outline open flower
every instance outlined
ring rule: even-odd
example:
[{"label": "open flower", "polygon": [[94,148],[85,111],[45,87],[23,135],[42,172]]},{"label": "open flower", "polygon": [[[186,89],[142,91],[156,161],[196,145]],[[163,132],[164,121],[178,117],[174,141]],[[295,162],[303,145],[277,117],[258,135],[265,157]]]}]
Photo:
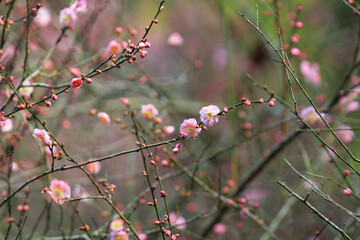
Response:
[{"label": "open flower", "polygon": [[151,120],[156,116],[157,116],[159,112],[158,111],[155,107],[154,105],[150,104],[146,105],[142,105],[141,108],[141,113],[146,120]]},{"label": "open flower", "polygon": [[73,78],[70,83],[70,86],[75,89],[77,89],[81,87],[83,83],[82,79],[78,78]]},{"label": "open flower", "polygon": [[120,231],[124,230],[124,221],[121,219],[114,219],[116,220],[112,220],[110,224],[110,230],[113,231]]},{"label": "open flower", "polygon": [[129,238],[128,234],[126,233],[128,232],[122,231],[112,231],[110,236],[110,240],[128,240]]},{"label": "open flower", "polygon": [[75,22],[77,18],[77,10],[76,12],[75,8],[68,7],[61,10],[59,20],[60,24],[64,27],[71,27]]},{"label": "open flower", "polygon": [[38,142],[39,143],[44,145],[51,146],[52,144],[52,142],[50,138],[49,133],[45,130],[41,130],[36,128],[35,130],[34,128],[33,136]]},{"label": "open flower", "polygon": [[50,199],[51,199],[56,203],[61,205],[62,204],[70,199],[71,191],[70,187],[67,182],[61,180],[53,179],[51,182],[50,188],[44,188],[42,192],[43,192],[44,195]]},{"label": "open flower", "polygon": [[200,120],[205,124],[209,126],[213,126],[215,124],[219,121],[219,116],[217,115],[220,111],[220,110],[217,106],[213,105],[211,105],[201,108],[200,112]]},{"label": "open flower", "polygon": [[[300,113],[301,117],[309,124],[312,125],[317,125],[321,123],[322,121],[320,117],[312,106],[311,106],[304,108]],[[321,113],[321,117],[322,115],[325,119],[326,115],[323,113]]]},{"label": "open flower", "polygon": [[73,9],[78,13],[83,13],[87,11],[87,4],[86,0],[77,0],[69,7]]},{"label": "open flower", "polygon": [[121,44],[114,40],[110,41],[106,49],[106,53],[111,54],[118,54],[122,49],[122,48]]},{"label": "open flower", "polygon": [[181,125],[180,128],[180,134],[184,135],[191,138],[195,138],[201,131],[201,129],[197,124],[197,123],[196,119],[192,118],[188,119],[185,119]]}]

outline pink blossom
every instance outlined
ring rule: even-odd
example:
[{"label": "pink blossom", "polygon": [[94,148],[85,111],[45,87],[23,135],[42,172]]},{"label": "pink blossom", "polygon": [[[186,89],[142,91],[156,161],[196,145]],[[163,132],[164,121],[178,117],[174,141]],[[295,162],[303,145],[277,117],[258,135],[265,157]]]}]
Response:
[{"label": "pink blossom", "polygon": [[296,48],[292,48],[290,51],[291,54],[295,56],[301,55],[299,54],[301,53],[300,49]]},{"label": "pink blossom", "polygon": [[111,54],[118,54],[122,49],[122,48],[121,44],[114,40],[110,41],[106,49],[106,53]]},{"label": "pink blossom", "polygon": [[352,190],[349,188],[347,188],[343,190],[344,195],[350,196],[351,194],[352,196]]},{"label": "pink blossom", "polygon": [[110,240],[128,240],[129,238],[128,234],[124,231],[112,231],[110,236]]},{"label": "pink blossom", "polygon": [[[101,168],[101,163],[99,162],[94,162],[90,163],[86,165],[85,166],[87,170],[91,173],[96,175],[97,174],[100,172]],[[87,160],[90,161],[94,160],[94,158],[90,158],[90,159]]]},{"label": "pink blossom", "polygon": [[349,126],[345,125],[342,125],[337,128],[340,129],[336,132],[339,138],[345,143],[350,143],[353,139],[355,135],[354,133]]},{"label": "pink blossom", "polygon": [[121,219],[114,219],[116,220],[112,220],[110,224],[110,230],[113,231],[123,231],[124,229],[124,221]]},{"label": "pink blossom", "polygon": [[298,34],[294,34],[293,36],[292,34],[291,41],[294,43],[298,43],[300,39],[300,35]]},{"label": "pink blossom", "polygon": [[186,219],[183,217],[173,212],[170,212],[169,215],[170,221],[172,225],[179,225],[177,226],[176,227],[176,228],[182,230],[186,228]]},{"label": "pink blossom", "polygon": [[350,101],[345,107],[345,111],[349,113],[350,112],[352,112],[358,110],[360,107],[360,103],[357,101]]},{"label": "pink blossom", "polygon": [[[316,125],[322,122],[321,118],[320,117],[316,112],[314,108],[311,106],[305,108],[300,112],[300,116],[309,124],[312,125]],[[324,117],[326,117],[327,116],[323,113],[320,114]]]},{"label": "pink blossom", "polygon": [[0,120],[0,128],[1,126],[0,131],[3,132],[8,132],[12,130],[13,128],[13,121],[11,119],[7,118],[4,120]]},{"label": "pink blossom", "polygon": [[130,105],[130,101],[126,98],[122,98],[122,96],[120,99],[125,106],[129,106]]},{"label": "pink blossom", "polygon": [[154,105],[150,104],[146,105],[142,105],[141,108],[141,113],[146,120],[151,120],[159,113],[157,109],[156,109]]},{"label": "pink blossom", "polygon": [[11,169],[13,172],[17,172],[19,169],[19,167],[17,163],[15,162],[11,162]]},{"label": "pink blossom", "polygon": [[213,228],[213,232],[218,235],[222,235],[226,233],[227,229],[226,225],[222,223],[218,223],[214,225]]},{"label": "pink blossom", "polygon": [[24,87],[20,88],[19,92],[21,96],[24,96],[29,98],[31,95],[34,89],[35,88],[28,86],[32,83],[31,82],[30,80],[25,80],[22,84],[22,86]]},{"label": "pink blossom", "polygon": [[320,71],[320,67],[318,63],[310,63],[310,62],[305,60],[300,63],[300,71],[303,76],[304,76],[304,80],[316,87],[317,86],[319,86],[321,82],[321,76],[319,72]]},{"label": "pink blossom", "polygon": [[169,37],[167,42],[168,44],[169,45],[175,47],[179,47],[183,45],[183,37],[177,32],[172,33]]},{"label": "pink blossom", "polygon": [[142,50],[140,54],[140,57],[143,59],[147,56],[148,52],[146,50]]},{"label": "pink blossom", "polygon": [[70,83],[70,86],[75,89],[77,89],[81,87],[83,83],[83,81],[79,78],[73,78]]},{"label": "pink blossom", "polygon": [[34,128],[33,136],[38,142],[39,143],[44,145],[51,146],[52,144],[52,142],[50,138],[49,133],[45,130],[41,130],[36,128],[35,130]]},{"label": "pink blossom", "polygon": [[49,188],[44,188],[43,190],[43,194],[50,199],[51,199],[56,203],[61,205],[62,204],[70,199],[71,191],[71,190],[67,182],[61,180],[53,179],[50,186],[50,190]]},{"label": "pink blossom", "polygon": [[106,125],[110,124],[110,120],[111,122],[109,115],[107,113],[103,112],[99,112],[97,115],[97,116],[101,123]]},{"label": "pink blossom", "polygon": [[38,10],[35,19],[34,17],[34,22],[40,26],[41,27],[45,27],[50,23],[51,19],[51,14],[49,10],[47,8],[43,7]]},{"label": "pink blossom", "polygon": [[296,27],[298,28],[302,28],[303,27],[303,23],[301,21],[297,21],[299,22],[296,22]]},{"label": "pink blossom", "polygon": [[78,13],[83,13],[87,11],[87,4],[86,0],[77,0],[69,7],[73,9]]},{"label": "pink blossom", "polygon": [[359,101],[355,100],[358,96],[359,95],[360,87],[357,87],[353,89],[345,96],[340,98],[339,105],[340,110],[345,110],[345,112],[352,112],[357,110],[360,108],[360,104]]},{"label": "pink blossom", "polygon": [[174,149],[173,147],[173,155],[177,155],[181,150],[182,149],[182,145],[180,142],[178,145],[177,143]]},{"label": "pink blossom", "polygon": [[170,135],[175,131],[175,127],[173,126],[164,126],[163,129],[166,135]]},{"label": "pink blossom", "polygon": [[220,110],[217,106],[213,105],[211,105],[201,108],[200,112],[200,120],[205,124],[208,126],[212,126],[218,122],[219,121],[219,117],[218,114],[220,111]]},{"label": "pink blossom", "polygon": [[195,138],[201,131],[201,129],[202,128],[198,127],[196,119],[192,118],[188,119],[185,119],[181,125],[180,128],[180,134],[184,135],[191,138]]},{"label": "pink blossom", "polygon": [[76,21],[77,17],[77,13],[76,9],[69,7],[61,10],[59,20],[60,24],[64,27],[72,27],[73,25]]},{"label": "pink blossom", "polygon": [[147,235],[144,233],[140,233],[139,236],[140,240],[146,240],[147,239]]}]

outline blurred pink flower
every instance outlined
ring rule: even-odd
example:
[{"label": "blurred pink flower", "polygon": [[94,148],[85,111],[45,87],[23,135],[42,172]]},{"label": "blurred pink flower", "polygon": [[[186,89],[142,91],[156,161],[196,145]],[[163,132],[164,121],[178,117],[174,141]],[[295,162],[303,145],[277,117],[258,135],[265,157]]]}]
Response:
[{"label": "blurred pink flower", "polygon": [[128,232],[122,231],[112,231],[110,236],[110,240],[128,240],[129,238],[128,234],[126,233]]},{"label": "blurred pink flower", "polygon": [[122,49],[122,48],[121,44],[114,40],[110,41],[106,49],[106,53],[111,54],[118,54]]},{"label": "blurred pink flower", "polygon": [[77,0],[69,7],[73,9],[78,13],[83,13],[87,11],[87,4],[86,0]]},{"label": "blurred pink flower", "polygon": [[41,27],[46,27],[51,21],[51,15],[50,11],[46,8],[45,7],[41,7],[37,12],[36,16],[33,21]]},{"label": "blurred pink flower", "polygon": [[220,111],[220,110],[217,106],[213,105],[211,105],[201,108],[200,112],[200,119],[204,124],[208,126],[212,126],[218,122],[219,118],[219,116],[217,115]]},{"label": "blurred pink flower", "polygon": [[52,142],[50,138],[49,133],[45,130],[41,130],[36,128],[35,130],[34,128],[33,136],[38,142],[38,143],[49,146],[52,145]]},{"label": "blurred pink flower", "polygon": [[175,47],[179,47],[183,45],[183,37],[177,32],[173,32],[175,33],[172,33],[169,37],[167,41],[168,45]]},{"label": "blurred pink flower", "polygon": [[77,11],[73,8],[69,7],[61,10],[59,20],[60,24],[64,27],[72,27],[75,22],[76,22],[77,16]]},{"label": "blurred pink flower", "polygon": [[140,240],[146,240],[147,239],[147,235],[144,233],[140,233],[139,236]]},{"label": "blurred pink flower", "polygon": [[[307,123],[311,125],[315,125],[321,123],[322,121],[320,117],[316,112],[314,108],[311,106],[304,108],[300,113],[300,115]],[[320,114],[325,118],[327,116],[323,113]]]},{"label": "blurred pink flower", "polygon": [[154,105],[150,104],[146,105],[142,105],[141,108],[141,113],[146,120],[151,120],[156,116],[157,116],[159,112],[158,111]]},{"label": "blurred pink flower", "polygon": [[3,132],[8,132],[12,130],[13,128],[13,121],[11,119],[7,118],[4,120],[0,120],[0,128],[1,126],[0,131]]},{"label": "blurred pink flower", "polygon": [[130,105],[130,101],[126,98],[120,97],[120,99],[125,106],[129,106]]},{"label": "blurred pink flower", "polygon": [[51,183],[50,188],[44,188],[43,190],[43,194],[50,199],[52,199],[55,203],[60,204],[62,204],[70,199],[71,191],[71,190],[67,182],[61,180],[53,179]]},{"label": "blurred pink flower", "polygon": [[163,129],[166,135],[170,135],[171,134],[175,131],[175,127],[173,126],[164,126]]},{"label": "blurred pink flower", "polygon": [[345,143],[350,143],[353,139],[355,135],[354,133],[349,126],[345,125],[342,125],[337,128],[340,130],[336,131],[336,132],[339,138]]},{"label": "blurred pink flower", "polygon": [[222,235],[226,233],[227,229],[226,225],[222,223],[218,223],[214,225],[212,230],[213,230],[214,233],[218,235]]},{"label": "blurred pink flower", "polygon": [[295,56],[301,55],[299,54],[301,53],[300,49],[296,48],[292,48],[290,51],[291,54]]},{"label": "blurred pink flower", "polygon": [[100,121],[101,123],[106,125],[110,124],[111,121],[109,115],[107,113],[103,112],[99,112],[97,115],[97,117]]},{"label": "blurred pink flower", "polygon": [[310,63],[310,62],[305,60],[300,63],[300,71],[303,76],[304,76],[304,80],[306,81],[315,87],[320,85],[321,81],[321,76],[319,72],[320,71],[320,67],[318,63]]},{"label": "blurred pink flower", "polygon": [[27,80],[23,81],[22,85],[23,87],[20,88],[19,92],[21,96],[24,96],[28,98],[30,97],[34,89],[33,87],[26,87],[24,86],[29,86],[31,83],[31,81],[30,80]]},{"label": "blurred pink flower", "polygon": [[197,127],[197,123],[196,119],[192,118],[188,119],[185,119],[181,125],[180,128],[180,134],[184,135],[191,138],[195,138],[201,131],[201,128],[199,127]]},{"label": "blurred pink flower", "polygon": [[360,86],[358,87],[356,87],[349,92],[346,96],[341,97],[339,103],[339,107],[340,111],[344,110],[346,112],[352,112],[358,110],[360,107],[360,103],[356,99],[358,96],[360,92]]},{"label": "blurred pink flower", "polygon": [[[99,173],[101,169],[101,163],[99,162],[92,162],[94,163],[90,163],[86,165],[85,164],[86,169],[92,174],[96,174],[95,175]],[[89,161],[94,160],[94,158],[90,158],[90,159],[87,160]]]},{"label": "blurred pink flower", "polygon": [[169,215],[170,221],[172,225],[180,225],[175,228],[182,230],[186,228],[186,219],[183,217],[173,212],[170,212]]}]

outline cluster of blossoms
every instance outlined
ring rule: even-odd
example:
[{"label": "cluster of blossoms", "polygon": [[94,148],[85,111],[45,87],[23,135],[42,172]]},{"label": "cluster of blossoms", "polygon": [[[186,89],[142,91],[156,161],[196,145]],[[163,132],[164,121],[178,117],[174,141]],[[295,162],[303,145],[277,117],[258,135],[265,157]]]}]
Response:
[{"label": "cluster of blossoms", "polygon": [[[201,108],[200,112],[200,119],[202,123],[208,126],[212,126],[217,123],[218,123],[220,110],[217,106],[213,105],[211,105]],[[201,127],[197,123],[196,119],[192,118],[188,119],[185,119],[181,125],[180,126],[180,134],[191,138],[195,138],[201,131]]]},{"label": "cluster of blossoms", "polygon": [[76,0],[71,6],[62,10],[61,9],[59,20],[60,24],[64,27],[72,27],[75,22],[76,22],[78,13],[82,13],[86,12],[87,8],[87,5],[86,0]]},{"label": "cluster of blossoms", "polygon": [[50,188],[44,188],[42,192],[48,199],[52,200],[56,203],[60,205],[69,200],[70,198],[71,193],[71,189],[67,182],[61,180],[53,179],[51,182]]}]

